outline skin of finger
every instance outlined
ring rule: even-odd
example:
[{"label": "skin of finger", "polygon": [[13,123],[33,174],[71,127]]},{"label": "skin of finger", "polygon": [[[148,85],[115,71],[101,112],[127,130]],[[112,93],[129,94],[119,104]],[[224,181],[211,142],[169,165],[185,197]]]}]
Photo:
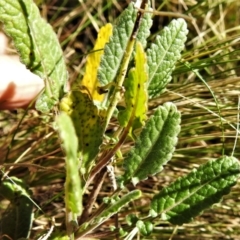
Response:
[{"label": "skin of finger", "polygon": [[9,109],[24,108],[30,104],[40,92],[44,88],[44,83],[42,79],[36,75],[32,73],[19,61],[17,57],[2,55],[0,58],[0,109]]}]

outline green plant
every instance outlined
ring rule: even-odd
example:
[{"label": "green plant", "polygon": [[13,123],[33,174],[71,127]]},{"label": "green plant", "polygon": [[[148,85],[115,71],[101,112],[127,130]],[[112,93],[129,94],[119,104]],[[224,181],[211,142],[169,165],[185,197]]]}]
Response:
[{"label": "green plant", "polygon": [[[122,14],[113,30],[113,36],[105,46],[104,51],[98,71],[99,85],[93,90],[106,95],[102,101],[101,96],[94,97],[93,93],[89,93],[89,88],[96,83],[84,84],[77,82],[69,93],[63,97],[67,74],[60,46],[55,35],[49,26],[41,18],[35,5],[30,1],[2,1],[0,17],[4,24],[6,32],[12,37],[23,61],[29,69],[45,79],[46,85],[46,92],[37,100],[36,108],[45,113],[51,110],[62,97],[60,108],[62,112],[56,119],[56,124],[66,157],[65,206],[66,210],[66,230],[56,229],[56,239],[65,238],[76,239],[91,234],[93,230],[113,216],[119,213],[124,206],[132,201],[144,199],[144,194],[139,190],[130,190],[140,182],[162,171],[164,166],[172,157],[180,130],[180,113],[174,104],[169,102],[157,107],[148,119],[147,114],[148,99],[154,98],[163,93],[171,78],[172,73],[183,49],[186,40],[187,30],[185,21],[181,19],[173,20],[161,33],[145,52],[151,21],[151,14],[140,11],[131,4]],[[174,224],[179,225],[188,222],[205,209],[220,201],[223,195],[228,193],[239,177],[239,164],[237,159],[232,156],[224,156],[209,161],[184,177],[179,179],[155,194],[148,206],[149,214],[133,214],[128,217],[129,226],[121,229],[116,228],[111,232],[131,240],[139,232],[143,235],[149,235],[154,227],[154,220],[161,218]],[[93,206],[107,172],[107,166],[111,164],[112,158],[122,159],[121,145],[130,139],[135,141],[135,145],[121,162],[124,166],[124,172],[117,180],[118,185],[110,195],[104,199],[97,210],[93,212]],[[7,181],[3,180],[1,194],[12,202],[13,208],[17,206],[12,197],[8,197],[8,189],[10,189],[10,195],[15,195],[17,182],[8,188],[4,187]],[[118,120],[117,130],[107,133],[110,121],[113,117]],[[83,205],[83,198],[87,198],[87,204]],[[140,8],[145,9],[145,0]],[[124,95],[124,104],[120,101]],[[5,218],[12,218],[7,213]],[[91,191],[87,197],[83,195]],[[89,186],[94,182],[93,189]]]}]

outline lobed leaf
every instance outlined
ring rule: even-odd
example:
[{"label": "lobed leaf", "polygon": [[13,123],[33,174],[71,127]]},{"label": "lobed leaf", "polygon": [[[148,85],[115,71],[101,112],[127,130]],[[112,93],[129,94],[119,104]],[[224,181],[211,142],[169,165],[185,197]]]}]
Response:
[{"label": "lobed leaf", "polygon": [[151,44],[150,48],[147,51],[147,55],[149,70],[149,80],[148,91],[150,98],[155,97],[161,94],[164,90],[166,86],[171,80],[171,75],[175,67],[176,63],[181,57],[180,53],[184,48],[184,44],[186,40],[186,36],[188,32],[186,22],[182,19],[178,19],[172,21],[168,26],[163,29],[160,35],[156,37],[155,43]]},{"label": "lobed leaf", "polygon": [[88,174],[95,158],[99,151],[99,147],[102,143],[103,129],[100,116],[98,114],[98,110],[97,108],[87,94],[82,92],[78,90],[73,90],[66,95],[62,100],[60,104],[60,109],[68,114],[71,118],[77,135],[78,141],[78,148],[79,156],[81,163],[80,167],[81,169],[81,174]]},{"label": "lobed leaf", "polygon": [[62,141],[62,145],[64,150],[66,154],[66,170],[65,193],[65,200],[66,208],[73,213],[80,215],[82,211],[82,191],[81,182],[79,174],[79,162],[77,154],[78,150],[78,141],[73,124],[69,116],[65,113],[61,113],[57,119],[57,122],[59,130],[59,134]]},{"label": "lobed leaf", "polygon": [[125,92],[124,97],[125,97],[126,109],[119,112],[118,119],[121,126],[125,127],[131,119],[132,125],[133,130],[140,127],[144,125],[144,123],[147,118],[147,96],[146,83],[148,78],[147,73],[146,57],[142,46],[140,42],[136,42],[136,54],[135,59],[136,67],[130,70],[127,78],[124,83]]},{"label": "lobed leaf", "polygon": [[13,40],[14,44],[20,55],[21,61],[25,64],[28,69],[42,78],[45,82],[45,92],[41,95],[37,101],[36,106],[37,109],[43,112],[48,112],[58,100],[61,96],[68,77],[66,67],[64,62],[63,55],[58,39],[51,26],[45,22],[45,20],[41,18],[38,8],[32,0],[6,0],[4,1],[0,1],[0,21],[3,22],[5,31]]},{"label": "lobed leaf", "polygon": [[179,225],[191,221],[193,217],[197,216],[204,210],[210,207],[214,204],[220,201],[224,194],[228,194],[232,186],[235,185],[240,175],[240,167],[238,159],[232,157],[224,156],[218,159],[210,161],[189,173],[188,175],[178,179],[169,186],[165,188],[159,193],[155,195],[151,203],[151,212],[154,216],[161,214],[164,219],[167,220],[173,224]]},{"label": "lobed leaf", "polygon": [[117,22],[113,29],[113,34],[109,41],[105,46],[104,50],[104,54],[101,59],[100,66],[98,70],[98,77],[101,84],[105,85],[113,81],[116,76],[124,55],[130,38],[132,33],[137,14],[137,10],[134,8],[134,4],[130,3],[128,7],[123,12],[119,17]]},{"label": "lobed leaf", "polygon": [[125,172],[123,176],[122,181],[125,183],[131,180],[135,184],[142,180],[146,179],[149,175],[153,175],[159,172],[163,169],[163,165],[170,160],[175,149],[175,146],[177,142],[177,136],[180,131],[180,114],[177,110],[175,105],[171,103],[166,103],[157,109],[154,114],[147,122],[138,139],[134,148],[130,151],[129,155],[125,158],[124,162]]},{"label": "lobed leaf", "polygon": [[100,60],[102,55],[103,55],[103,50],[102,50],[112,34],[112,24],[108,23],[100,29],[97,40],[94,47],[93,52],[90,53],[87,58],[86,69],[86,71],[84,77],[81,82],[81,85],[85,86],[93,99],[94,100],[102,101],[104,97],[103,93],[100,95],[97,90],[97,88],[100,84],[97,78],[97,70],[100,64]]}]

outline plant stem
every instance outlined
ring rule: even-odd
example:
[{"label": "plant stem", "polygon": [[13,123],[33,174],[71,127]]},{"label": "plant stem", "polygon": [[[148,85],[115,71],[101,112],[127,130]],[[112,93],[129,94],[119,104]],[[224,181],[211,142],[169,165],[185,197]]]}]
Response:
[{"label": "plant stem", "polygon": [[93,189],[88,199],[87,204],[84,208],[84,210],[79,221],[79,225],[80,225],[85,222],[87,222],[87,220],[90,215],[91,214],[93,205],[97,197],[102,186],[104,180],[107,173],[106,169],[104,167],[98,174],[96,180],[94,184]]},{"label": "plant stem", "polygon": [[[121,90],[124,82],[128,67],[131,57],[134,47],[137,35],[140,25],[141,20],[145,12],[138,10],[137,16],[133,29],[132,33],[127,45],[126,49],[121,66],[116,81],[112,96],[110,100],[110,103],[107,110],[107,115],[104,127],[104,129],[106,129],[108,125],[116,107],[120,99],[121,95]],[[141,4],[141,8],[145,9],[147,5],[147,0],[143,0]]]}]

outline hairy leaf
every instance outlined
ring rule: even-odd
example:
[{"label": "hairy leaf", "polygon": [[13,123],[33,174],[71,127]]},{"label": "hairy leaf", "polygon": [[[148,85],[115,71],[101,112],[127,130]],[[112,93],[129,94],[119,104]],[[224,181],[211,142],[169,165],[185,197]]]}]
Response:
[{"label": "hairy leaf", "polygon": [[127,78],[124,83],[125,91],[124,98],[125,96],[126,110],[120,111],[118,117],[120,123],[124,128],[128,123],[130,121],[132,121],[132,126],[133,130],[140,127],[144,125],[144,121],[146,120],[147,116],[146,117],[147,109],[147,93],[146,88],[147,74],[146,57],[144,51],[140,42],[137,42],[136,47],[136,54],[135,59],[136,67],[130,70]]},{"label": "hairy leaf", "polygon": [[20,55],[21,60],[26,66],[31,71],[41,77],[45,82],[45,91],[39,98],[36,104],[37,109],[44,112],[48,112],[61,96],[63,92],[63,89],[66,83],[68,74],[67,73],[62,51],[56,35],[53,31],[52,27],[41,18],[39,11],[37,7],[32,0],[6,0],[4,1],[0,1],[0,21],[2,21],[6,32],[13,40],[14,44]]},{"label": "hairy leaf", "polygon": [[119,16],[116,26],[114,26],[113,30],[113,34],[109,42],[104,49],[104,54],[101,60],[99,69],[98,70],[98,77],[101,84],[105,85],[113,81],[113,80],[117,74],[120,65],[127,46],[129,40],[132,33],[137,14],[137,10],[134,7],[133,3],[130,3],[127,9],[125,9],[123,13]]},{"label": "hairy leaf", "polygon": [[70,118],[67,114],[62,112],[57,119],[57,122],[59,130],[59,134],[61,138],[63,148],[66,154],[66,170],[65,193],[65,200],[66,208],[73,213],[80,215],[82,210],[82,199],[81,182],[79,174],[79,162],[77,154],[78,150],[78,141],[73,124]]},{"label": "hairy leaf", "polygon": [[[113,29],[113,33],[110,39],[109,43],[107,43],[104,49],[104,53],[100,63],[100,66],[98,70],[98,77],[101,84],[105,85],[113,81],[118,72],[120,66],[133,30],[135,21],[136,19],[138,10],[135,8],[133,3],[130,3],[128,6],[119,17],[116,24]],[[137,40],[141,42],[145,49],[147,43],[146,39],[150,34],[150,28],[152,24],[151,13],[146,13],[141,20],[139,30],[137,36]]]},{"label": "hairy leaf", "polygon": [[159,172],[163,169],[163,165],[170,160],[175,149],[175,146],[177,142],[177,136],[180,131],[180,114],[177,110],[175,105],[171,103],[166,103],[157,109],[154,114],[147,122],[138,139],[134,148],[130,151],[129,155],[125,158],[124,162],[125,172],[123,176],[123,180],[125,183],[130,180],[135,184],[142,180],[146,179],[149,175],[153,175]]},{"label": "hairy leaf", "polygon": [[104,97],[103,93],[100,95],[97,90],[97,88],[100,84],[97,78],[97,70],[100,64],[100,60],[103,53],[103,49],[105,45],[109,40],[109,39],[112,34],[112,24],[108,23],[100,29],[97,40],[92,53],[89,54],[87,60],[86,71],[83,80],[81,81],[81,85],[85,86],[93,99],[94,100],[102,101]]},{"label": "hairy leaf", "polygon": [[195,169],[186,176],[178,179],[173,183],[154,196],[151,205],[151,209],[152,215],[162,214],[162,217],[174,224],[179,225],[191,221],[193,217],[197,216],[204,210],[210,207],[215,203],[219,202],[224,195],[229,193],[231,187],[236,184],[236,182],[240,175],[240,166],[237,158],[225,156],[216,160],[212,160],[201,166],[197,169]]},{"label": "hairy leaf", "polygon": [[100,144],[102,143],[103,129],[100,116],[98,114],[98,110],[97,108],[87,94],[82,92],[78,90],[73,90],[66,95],[62,100],[60,104],[60,109],[68,114],[71,118],[77,135],[78,141],[78,148],[79,156],[81,163],[80,165],[82,174],[86,174],[89,173],[91,167],[94,159],[98,153]]},{"label": "hairy leaf", "polygon": [[156,37],[155,43],[153,43],[147,51],[147,57],[149,69],[149,80],[148,91],[151,98],[157,96],[163,92],[166,86],[171,80],[171,75],[175,67],[176,62],[180,59],[181,55],[180,54],[184,47],[184,44],[186,40],[186,36],[188,32],[186,22],[182,19],[178,19],[172,21],[169,25],[163,29],[160,35]]},{"label": "hairy leaf", "polygon": [[152,14],[150,13],[145,13],[142,19],[141,20],[141,21],[137,36],[137,41],[141,42],[141,43],[143,47],[144,48],[145,48],[147,44],[147,40],[146,40],[150,35],[150,29],[152,25]]}]

